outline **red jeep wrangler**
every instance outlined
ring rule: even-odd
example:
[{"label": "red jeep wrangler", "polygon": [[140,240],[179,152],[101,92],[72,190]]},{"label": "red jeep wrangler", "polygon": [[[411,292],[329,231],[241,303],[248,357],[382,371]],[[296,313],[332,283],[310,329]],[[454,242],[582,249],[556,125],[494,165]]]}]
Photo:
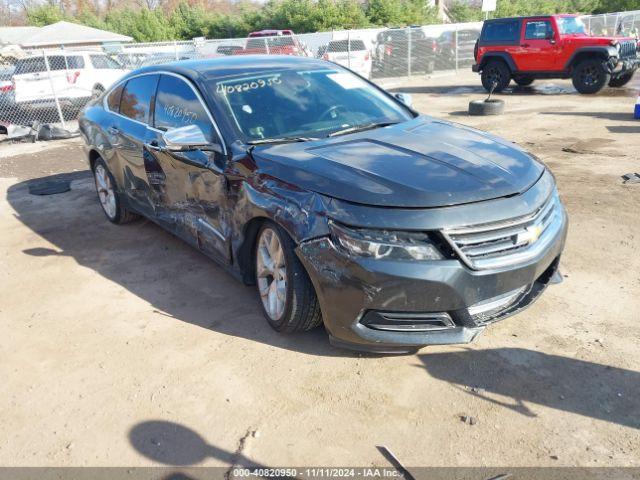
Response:
[{"label": "red jeep wrangler", "polygon": [[536,78],[571,78],[576,91],[585,94],[596,93],[605,86],[620,87],[629,82],[638,66],[637,43],[633,38],[589,36],[580,18],[575,15],[552,15],[548,16],[494,19],[485,21],[474,51],[475,63],[472,68],[474,72],[481,72],[482,86],[489,91],[495,85],[494,91],[499,92],[508,86],[512,78],[520,86],[530,85]]}]

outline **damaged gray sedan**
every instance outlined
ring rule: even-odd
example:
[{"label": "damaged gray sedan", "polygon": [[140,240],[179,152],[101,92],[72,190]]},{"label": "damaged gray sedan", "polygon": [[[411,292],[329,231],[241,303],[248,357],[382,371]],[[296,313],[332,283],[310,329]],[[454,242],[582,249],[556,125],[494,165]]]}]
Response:
[{"label": "damaged gray sedan", "polygon": [[548,284],[559,281],[558,267],[567,232],[567,218],[550,172],[540,162],[514,144],[472,128],[418,114],[410,106],[408,96],[394,96],[336,64],[301,57],[241,56],[152,66],[132,72],[84,109],[80,123],[100,203],[109,221],[121,224],[143,215],[185,240],[249,285],[255,285],[268,323],[279,332],[305,331],[323,323],[334,345],[379,352],[411,352],[424,345],[462,343],[472,341],[488,324],[518,312],[535,301]]}]

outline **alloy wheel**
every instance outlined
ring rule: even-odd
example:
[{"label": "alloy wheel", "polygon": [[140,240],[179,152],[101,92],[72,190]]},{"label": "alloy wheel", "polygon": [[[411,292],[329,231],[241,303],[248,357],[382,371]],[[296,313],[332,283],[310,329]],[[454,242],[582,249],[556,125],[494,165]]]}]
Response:
[{"label": "alloy wheel", "polygon": [[595,66],[589,66],[582,69],[580,77],[583,84],[588,86],[592,86],[598,83],[599,79],[599,72]]},{"label": "alloy wheel", "polygon": [[96,188],[101,205],[106,214],[110,219],[114,219],[116,215],[116,201],[115,194],[111,180],[111,179],[107,171],[102,164],[96,166],[94,173]]},{"label": "alloy wheel", "polygon": [[270,319],[274,321],[278,321],[284,313],[286,303],[287,289],[287,275],[284,252],[282,245],[276,232],[270,228],[265,228],[262,232],[258,242],[256,257],[256,271],[257,283],[261,299],[265,310]]}]

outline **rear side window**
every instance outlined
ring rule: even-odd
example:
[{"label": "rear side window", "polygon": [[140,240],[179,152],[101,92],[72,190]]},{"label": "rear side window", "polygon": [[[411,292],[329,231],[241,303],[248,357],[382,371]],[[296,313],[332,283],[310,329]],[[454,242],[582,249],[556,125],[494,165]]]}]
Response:
[{"label": "rear side window", "polygon": [[121,65],[116,61],[109,57],[105,55],[90,55],[90,59],[92,64],[95,69],[122,69]]},{"label": "rear side window", "polygon": [[519,26],[520,24],[518,20],[511,20],[513,21],[490,22],[485,24],[482,35],[482,41],[486,43],[516,43],[519,39]]},{"label": "rear side window", "polygon": [[119,113],[121,97],[124,89],[124,84],[120,84],[108,95],[107,100],[107,105],[110,111],[117,113]]},{"label": "rear side window", "polygon": [[55,55],[47,57],[49,64],[49,68],[53,71],[73,69],[80,69],[84,68],[84,59],[80,56],[72,56]]},{"label": "rear side window", "polygon": [[208,139],[213,140],[213,126],[204,107],[191,87],[182,79],[168,75],[162,75],[158,87],[154,112],[154,126],[161,130],[191,125],[198,125]]},{"label": "rear side window", "polygon": [[350,45],[348,40],[341,40],[339,41],[333,41],[329,42],[328,47],[328,52],[342,52],[355,51],[366,50],[363,40],[351,40]]},{"label": "rear side window", "polygon": [[33,57],[19,60],[16,65],[15,75],[27,74],[32,73],[42,72],[46,71],[45,61],[43,57]]},{"label": "rear side window", "polygon": [[526,24],[525,31],[525,39],[530,40],[543,40],[549,38],[553,33],[552,27],[550,21],[531,21]]},{"label": "rear side window", "polygon": [[146,75],[131,79],[127,83],[121,95],[120,108],[120,114],[130,118],[144,123],[148,123],[151,104],[156,91],[158,79],[158,75]]}]

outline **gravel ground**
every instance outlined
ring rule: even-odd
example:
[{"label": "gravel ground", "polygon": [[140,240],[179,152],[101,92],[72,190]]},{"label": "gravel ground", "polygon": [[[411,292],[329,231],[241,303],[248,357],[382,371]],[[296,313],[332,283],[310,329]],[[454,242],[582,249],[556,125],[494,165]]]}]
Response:
[{"label": "gravel ground", "polygon": [[[100,212],[78,140],[47,144],[0,146],[0,419],[0,465],[49,466],[228,465],[248,459],[264,465],[389,465],[374,446],[387,445],[405,465],[520,466],[640,466],[640,340],[637,326],[640,319],[640,185],[623,185],[620,175],[640,170],[640,122],[631,119],[637,88],[604,91],[596,96],[578,96],[567,81],[536,82],[532,88],[505,92],[506,113],[498,117],[467,117],[467,101],[484,97],[477,75],[413,80],[397,90],[414,93],[414,105],[424,113],[481,128],[517,142],[541,158],[554,173],[570,216],[570,232],[561,267],[565,282],[549,289],[528,311],[492,326],[472,345],[426,348],[411,356],[364,356],[331,348],[322,329],[288,337],[272,331],[261,316],[255,291],[237,282],[197,252],[147,221],[120,227],[109,224]],[[71,192],[46,197],[30,196],[24,180],[69,172],[73,180]]]}]

